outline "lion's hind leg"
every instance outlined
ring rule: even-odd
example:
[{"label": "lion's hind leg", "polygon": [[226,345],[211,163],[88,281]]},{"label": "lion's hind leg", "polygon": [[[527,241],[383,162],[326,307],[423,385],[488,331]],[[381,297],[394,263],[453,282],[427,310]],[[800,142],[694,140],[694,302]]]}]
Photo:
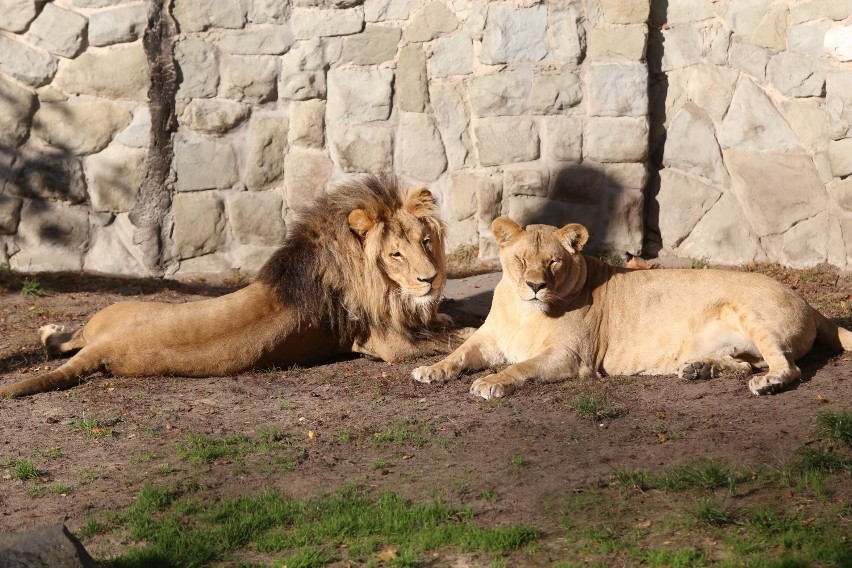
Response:
[{"label": "lion's hind leg", "polygon": [[64,327],[54,324],[48,324],[39,328],[39,338],[50,356],[56,357],[74,351],[81,349],[85,344],[82,333],[82,328],[72,332],[65,332]]}]

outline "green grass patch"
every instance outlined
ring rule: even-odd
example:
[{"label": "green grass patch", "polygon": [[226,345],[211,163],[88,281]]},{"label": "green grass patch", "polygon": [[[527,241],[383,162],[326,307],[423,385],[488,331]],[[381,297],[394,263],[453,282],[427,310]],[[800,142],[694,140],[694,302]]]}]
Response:
[{"label": "green grass patch", "polygon": [[852,411],[846,411],[844,412],[825,412],[817,415],[817,433],[828,438],[835,443],[848,446],[852,446]]},{"label": "green grass patch", "polygon": [[22,283],[21,293],[27,297],[32,297],[39,296],[43,294],[39,281],[35,278],[25,278]]},{"label": "green grass patch", "polygon": [[96,439],[111,437],[113,434],[113,430],[105,423],[98,419],[82,419],[74,422],[71,426],[72,430],[84,433],[87,438]]},{"label": "green grass patch", "polygon": [[31,460],[24,458],[14,458],[6,462],[5,466],[10,470],[10,474],[13,480],[26,481],[32,479],[38,478],[42,473]]},{"label": "green grass patch", "polygon": [[212,464],[216,462],[227,462],[241,458],[253,449],[255,445],[251,439],[242,435],[233,436],[221,439],[211,438],[201,434],[193,433],[184,436],[177,443],[177,451],[180,456],[193,464],[198,465]]},{"label": "green grass patch", "polygon": [[395,421],[391,423],[381,432],[375,433],[373,437],[374,442],[381,444],[391,443],[413,445],[417,447],[421,447],[425,446],[431,433],[430,429],[416,420],[409,419]]},{"label": "green grass patch", "polygon": [[723,463],[716,460],[698,460],[667,468],[659,473],[653,474],[647,470],[615,470],[616,483],[624,487],[643,490],[656,489],[668,491],[681,491],[694,488],[713,490],[720,488],[727,488],[733,493],[736,488],[737,484],[752,477],[750,470],[738,471]]},{"label": "green grass patch", "polygon": [[605,401],[598,400],[598,398],[592,395],[578,395],[572,402],[570,406],[580,417],[595,420],[602,420],[616,417],[617,413],[614,409],[608,408]]},{"label": "green grass patch", "polygon": [[696,521],[700,524],[715,527],[720,527],[736,523],[737,521],[735,513],[729,508],[719,504],[714,498],[703,498],[699,500],[692,513]]}]

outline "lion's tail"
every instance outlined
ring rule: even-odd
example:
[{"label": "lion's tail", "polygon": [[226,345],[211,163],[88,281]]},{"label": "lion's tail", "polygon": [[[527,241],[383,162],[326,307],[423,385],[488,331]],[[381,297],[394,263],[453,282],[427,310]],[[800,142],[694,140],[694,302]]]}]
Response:
[{"label": "lion's tail", "polygon": [[100,360],[92,349],[83,348],[63,365],[56,369],[47,373],[11,384],[0,387],[0,398],[17,397],[68,388],[82,382],[86,376],[100,369],[101,365]]},{"label": "lion's tail", "polygon": [[837,350],[852,351],[852,331],[840,327],[815,310],[817,322],[817,341],[830,348]]}]

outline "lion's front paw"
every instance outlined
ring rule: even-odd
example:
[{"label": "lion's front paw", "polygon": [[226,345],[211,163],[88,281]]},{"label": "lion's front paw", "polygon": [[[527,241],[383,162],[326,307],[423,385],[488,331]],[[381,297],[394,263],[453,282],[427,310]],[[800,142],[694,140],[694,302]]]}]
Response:
[{"label": "lion's front paw", "polygon": [[479,396],[485,399],[498,398],[510,395],[515,389],[514,383],[510,380],[497,374],[494,374],[475,380],[470,387],[470,393],[474,395]]},{"label": "lion's front paw", "polygon": [[415,381],[423,383],[443,382],[449,379],[450,377],[448,373],[437,365],[431,366],[423,366],[415,368],[412,372],[412,376]]}]

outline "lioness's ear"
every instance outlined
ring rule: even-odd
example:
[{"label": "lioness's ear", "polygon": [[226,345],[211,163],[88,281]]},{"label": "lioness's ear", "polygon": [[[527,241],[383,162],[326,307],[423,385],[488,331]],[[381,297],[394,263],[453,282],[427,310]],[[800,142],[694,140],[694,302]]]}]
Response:
[{"label": "lioness's ear", "polygon": [[523,230],[519,225],[507,217],[497,217],[492,223],[492,231],[498,244],[501,248],[508,244],[513,238],[520,234]]},{"label": "lioness's ear", "polygon": [[348,222],[351,229],[363,239],[371,228],[375,227],[376,221],[365,211],[360,209],[356,209],[351,212],[348,217]]},{"label": "lioness's ear", "polygon": [[409,213],[419,218],[434,216],[437,214],[437,206],[433,196],[429,190],[424,187],[411,188],[405,199],[403,207]]},{"label": "lioness's ear", "polygon": [[580,252],[587,241],[589,237],[588,231],[582,224],[568,224],[563,227],[555,231],[554,235],[560,243],[570,252]]}]

